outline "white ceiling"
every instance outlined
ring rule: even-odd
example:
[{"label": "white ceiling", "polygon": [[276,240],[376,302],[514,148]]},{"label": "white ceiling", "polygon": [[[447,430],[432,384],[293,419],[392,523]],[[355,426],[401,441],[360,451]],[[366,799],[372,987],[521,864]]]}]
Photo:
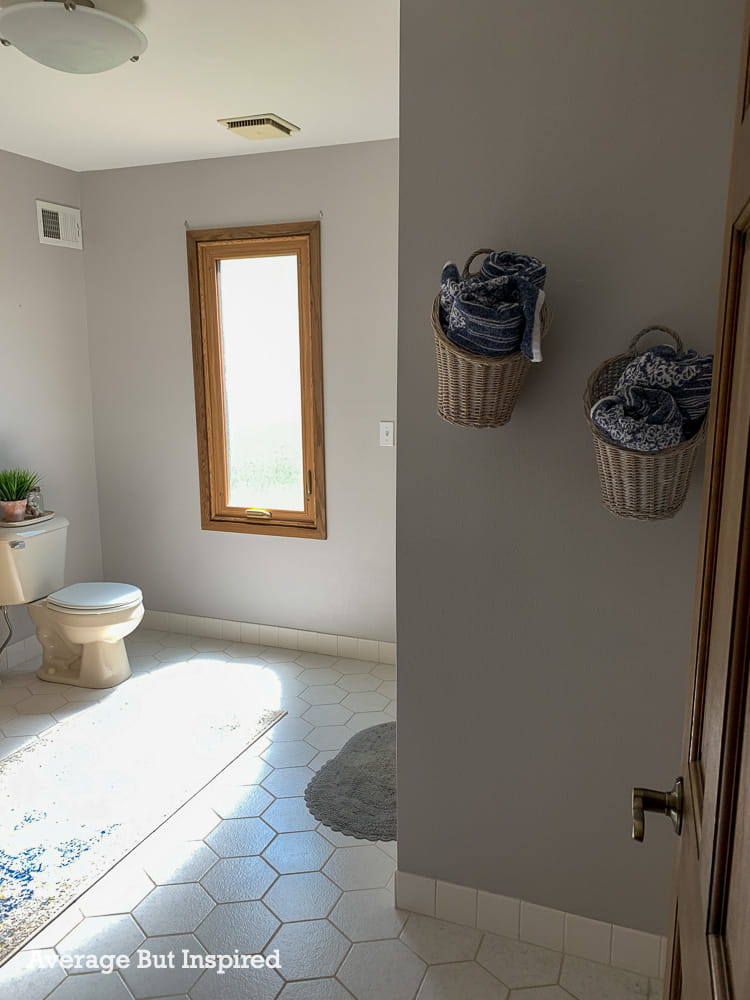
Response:
[{"label": "white ceiling", "polygon": [[[89,75],[66,74],[38,64],[11,47],[0,47],[0,148],[79,171],[392,138],[398,134],[398,0],[189,0],[95,0],[97,7],[136,23],[148,38],[148,47],[138,64],[128,63],[109,72]],[[273,112],[301,127],[301,132],[287,139],[248,141],[216,124],[216,119]],[[4,0],[4,7],[24,0]]]}]

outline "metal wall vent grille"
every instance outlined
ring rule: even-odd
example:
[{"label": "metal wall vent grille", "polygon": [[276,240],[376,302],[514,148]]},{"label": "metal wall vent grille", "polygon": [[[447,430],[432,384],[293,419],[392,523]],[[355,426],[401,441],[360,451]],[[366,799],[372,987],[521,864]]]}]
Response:
[{"label": "metal wall vent grille", "polygon": [[58,212],[47,209],[41,209],[43,236],[59,241],[62,238],[60,228],[60,217]]},{"label": "metal wall vent grille", "polygon": [[38,233],[40,243],[51,244],[81,250],[83,247],[82,238],[81,214],[79,209],[36,200]]}]

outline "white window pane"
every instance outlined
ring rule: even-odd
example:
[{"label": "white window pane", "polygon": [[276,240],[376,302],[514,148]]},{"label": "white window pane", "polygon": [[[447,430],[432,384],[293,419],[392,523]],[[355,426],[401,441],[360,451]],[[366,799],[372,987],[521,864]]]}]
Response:
[{"label": "white window pane", "polygon": [[229,506],[304,510],[297,264],[296,255],[267,257],[221,260],[219,270],[219,282],[223,343],[229,473]]}]

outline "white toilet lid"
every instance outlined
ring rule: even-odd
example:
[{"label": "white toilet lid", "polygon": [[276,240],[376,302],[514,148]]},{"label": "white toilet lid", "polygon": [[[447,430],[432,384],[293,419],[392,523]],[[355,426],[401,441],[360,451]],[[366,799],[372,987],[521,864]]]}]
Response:
[{"label": "white toilet lid", "polygon": [[139,588],[126,584],[106,582],[92,582],[75,584],[61,589],[48,596],[47,603],[55,607],[77,611],[123,610],[139,603],[142,599],[142,593]]}]

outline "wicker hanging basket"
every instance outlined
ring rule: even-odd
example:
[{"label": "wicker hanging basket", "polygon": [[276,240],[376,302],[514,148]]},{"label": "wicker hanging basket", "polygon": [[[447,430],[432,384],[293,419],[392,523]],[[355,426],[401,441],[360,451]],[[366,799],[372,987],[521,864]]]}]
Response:
[{"label": "wicker hanging basket", "polygon": [[593,439],[602,503],[613,513],[621,517],[644,520],[658,520],[673,517],[684,503],[697,450],[705,437],[706,418],[697,434],[674,447],[656,452],[638,452],[612,443],[602,433],[591,418],[591,409],[598,400],[612,393],[624,369],[638,353],[638,344],[645,335],[655,331],[665,333],[673,339],[679,352],[684,353],[684,344],[676,332],[664,326],[649,326],[634,337],[626,353],[609,358],[591,374],[584,395],[584,409]]},{"label": "wicker hanging basket", "polygon": [[[532,362],[519,352],[493,357],[476,355],[459,348],[448,340],[441,327],[439,310],[440,300],[439,294],[433,303],[432,320],[437,368],[437,412],[446,421],[461,426],[483,428],[502,426],[509,421]],[[481,249],[474,252],[467,260],[462,273],[463,280],[476,275],[469,268],[477,256],[494,252],[488,249]],[[551,314],[545,302],[541,310],[542,337],[546,334],[551,322]]]}]

